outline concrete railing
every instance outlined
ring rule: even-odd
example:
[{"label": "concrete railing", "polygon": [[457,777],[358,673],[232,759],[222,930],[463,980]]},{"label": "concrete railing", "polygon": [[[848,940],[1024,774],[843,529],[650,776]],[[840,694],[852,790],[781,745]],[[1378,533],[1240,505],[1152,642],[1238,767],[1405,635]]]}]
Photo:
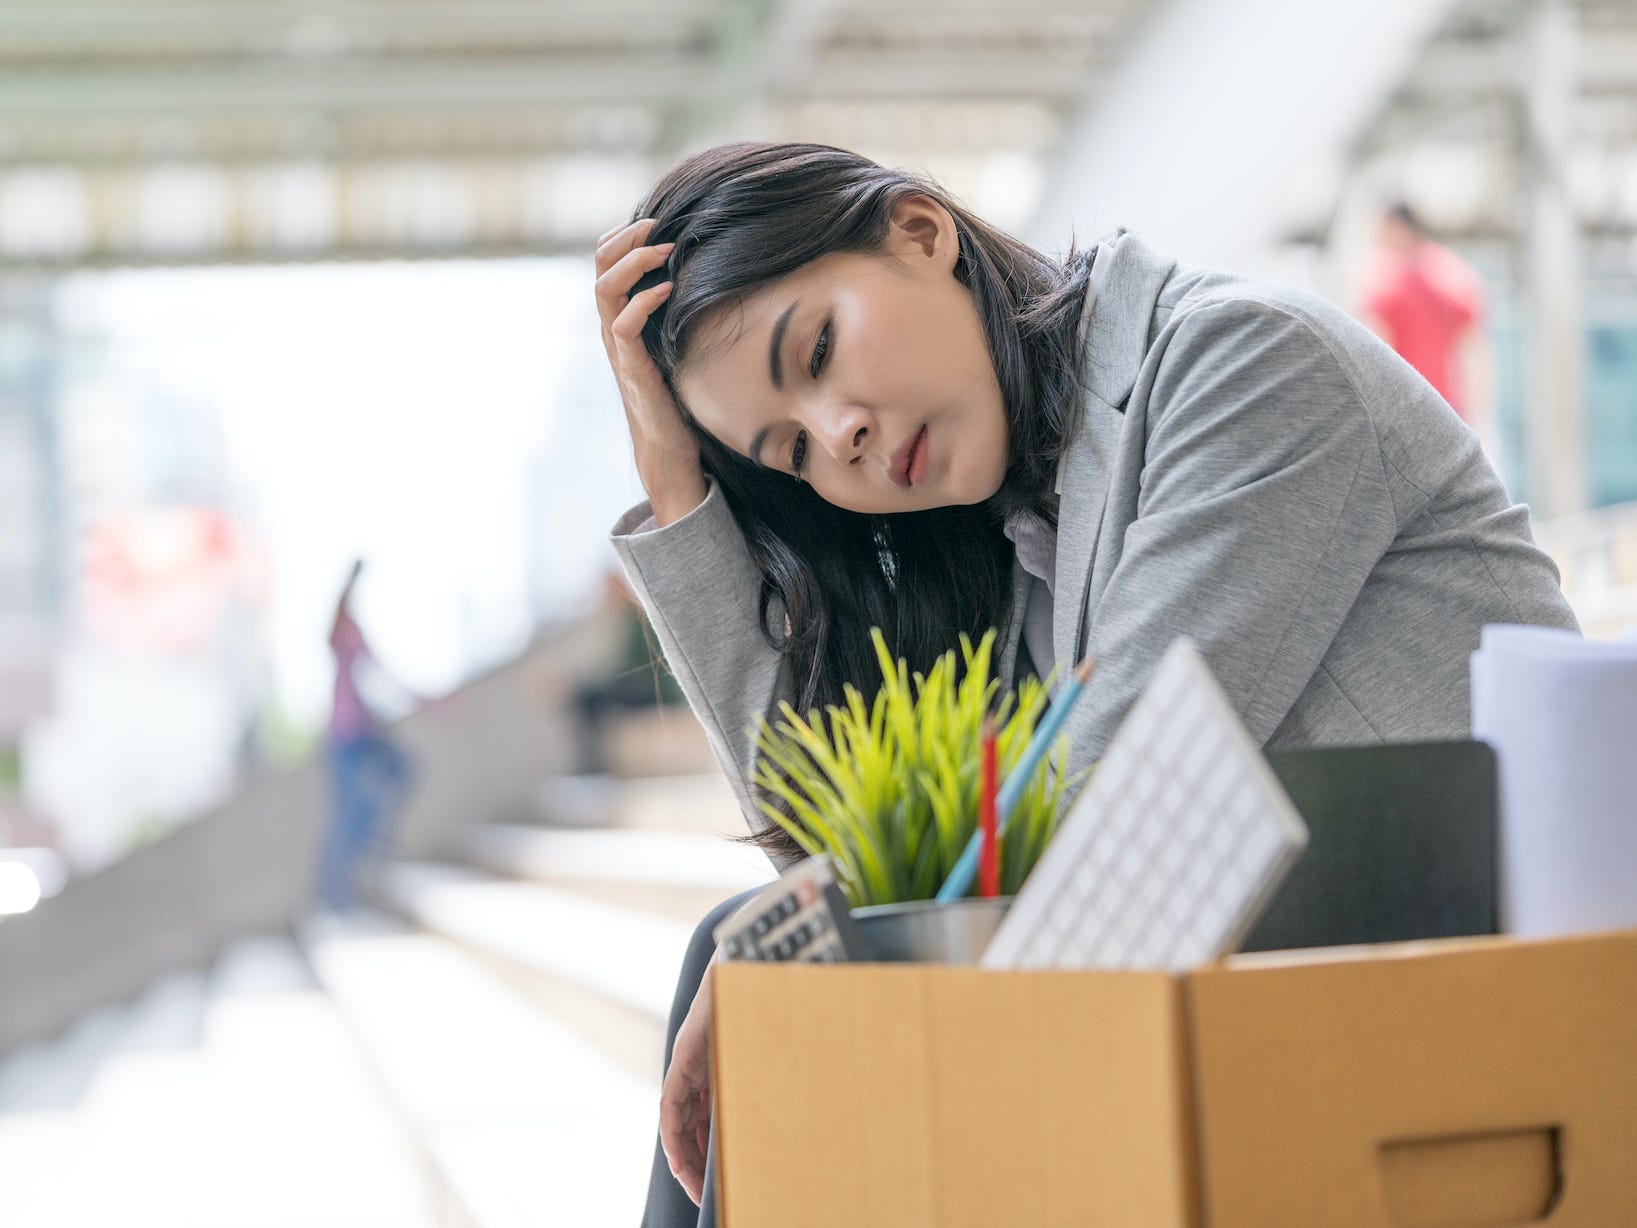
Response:
[{"label": "concrete railing", "polygon": [[1626,503],[1537,523],[1535,527],[1537,542],[1555,559],[1561,572],[1563,587],[1587,635],[1606,639],[1637,623],[1637,503]]},{"label": "concrete railing", "polygon": [[[244,935],[289,927],[309,908],[328,803],[323,765],[315,761],[292,771],[252,780],[228,802],[95,873],[74,880],[31,912],[0,922],[0,1053],[55,1033],[89,1009],[131,996],[157,976],[172,969],[207,966],[224,945]],[[415,792],[400,821],[396,843],[411,857],[437,856],[471,822],[519,819],[530,813],[541,778],[567,769],[572,746],[562,702],[574,676],[602,650],[598,628],[582,625],[540,640],[523,655],[398,723],[396,736],[416,760]]]}]

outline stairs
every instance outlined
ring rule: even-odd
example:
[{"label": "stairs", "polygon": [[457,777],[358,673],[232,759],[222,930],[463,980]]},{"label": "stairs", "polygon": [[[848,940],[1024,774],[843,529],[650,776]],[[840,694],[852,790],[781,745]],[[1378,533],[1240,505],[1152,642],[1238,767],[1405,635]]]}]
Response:
[{"label": "stairs", "polygon": [[[266,933],[233,943],[209,968],[162,977],[131,1002],[92,1013],[53,1041],[20,1049],[0,1064],[0,1220],[10,1228],[207,1228],[591,1228],[638,1223],[651,1160],[665,1023],[680,956],[698,918],[721,899],[772,877],[764,856],[723,838],[741,823],[736,803],[720,777],[613,782],[558,781],[540,790],[542,804],[574,796],[573,828],[548,822],[473,827],[456,841],[449,860],[389,863],[371,886],[372,906],[343,916],[311,916],[292,933]],[[597,798],[611,826],[588,827],[587,797]]]}]

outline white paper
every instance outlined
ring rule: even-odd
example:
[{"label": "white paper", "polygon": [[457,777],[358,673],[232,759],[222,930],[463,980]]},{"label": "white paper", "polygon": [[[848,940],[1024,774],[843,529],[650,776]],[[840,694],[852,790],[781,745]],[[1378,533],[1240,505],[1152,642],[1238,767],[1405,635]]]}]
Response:
[{"label": "white paper", "polygon": [[1471,658],[1473,736],[1492,745],[1499,761],[1501,910],[1503,928],[1512,934],[1542,936],[1637,926],[1637,638],[1598,642],[1558,629],[1501,625],[1484,627],[1480,648]]}]

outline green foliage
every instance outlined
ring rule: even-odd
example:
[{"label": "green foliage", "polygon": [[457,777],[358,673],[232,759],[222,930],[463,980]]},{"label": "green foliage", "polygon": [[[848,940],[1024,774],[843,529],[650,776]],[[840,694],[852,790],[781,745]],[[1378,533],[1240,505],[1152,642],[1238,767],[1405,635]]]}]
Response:
[{"label": "green foliage", "polygon": [[[759,724],[757,782],[783,805],[762,801],[759,807],[809,854],[829,853],[852,906],[933,898],[977,827],[981,776],[981,728],[1001,684],[988,678],[996,632],[990,630],[975,649],[964,635],[960,645],[966,671],[957,683],[955,652],[945,653],[926,675],[910,675],[906,662],[893,660],[878,629],[871,631],[885,681],[871,705],[854,686],[845,687],[845,704],[802,717],[788,704],[781,705],[782,721]],[[1065,778],[1067,740],[1062,738],[1042,762],[1010,816],[1000,849],[1001,892],[1015,894],[1056,830],[1058,803],[1072,781]],[[1048,703],[1047,687],[1029,677],[996,708],[998,772],[1003,783],[1023,752]]]}]

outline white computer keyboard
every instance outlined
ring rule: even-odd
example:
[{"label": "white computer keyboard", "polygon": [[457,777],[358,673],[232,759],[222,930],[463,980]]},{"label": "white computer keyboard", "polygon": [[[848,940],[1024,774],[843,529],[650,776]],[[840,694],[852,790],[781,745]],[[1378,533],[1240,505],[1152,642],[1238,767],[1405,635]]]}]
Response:
[{"label": "white computer keyboard", "polygon": [[1306,843],[1306,827],[1191,641],[1179,639],[1170,647],[1018,896],[981,961],[987,968],[1082,968],[1187,970],[1234,950]]}]

